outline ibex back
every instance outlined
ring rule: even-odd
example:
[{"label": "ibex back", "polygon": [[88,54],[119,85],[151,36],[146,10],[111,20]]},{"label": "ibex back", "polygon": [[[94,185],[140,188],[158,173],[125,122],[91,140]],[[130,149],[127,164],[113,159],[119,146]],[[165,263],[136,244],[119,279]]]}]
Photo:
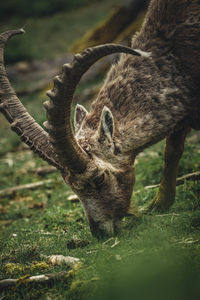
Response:
[{"label": "ibex back", "polygon": [[[137,154],[145,148],[167,137],[164,172],[159,191],[149,206],[150,209],[168,209],[174,200],[178,162],[182,154],[185,136],[189,127],[200,129],[200,103],[199,99],[200,69],[200,1],[194,0],[152,0],[149,7],[146,18],[140,32],[135,35],[132,40],[131,48],[118,45],[109,44],[88,49],[81,54],[76,55],[71,65],[64,65],[62,74],[54,78],[54,88],[46,94],[51,98],[44,105],[47,111],[46,132],[31,118],[12,89],[6,75],[3,59],[3,52],[6,41],[13,35],[20,33],[24,30],[9,31],[0,36],[1,57],[0,74],[0,86],[1,110],[11,124],[11,128],[19,134],[22,140],[26,143],[45,160],[59,169],[65,181],[78,196],[83,206],[90,225],[91,233],[96,236],[112,235],[116,232],[123,217],[129,213],[130,201],[134,183],[134,160]],[[110,70],[103,86],[91,107],[91,111],[87,112],[81,105],[77,105],[74,118],[75,134],[73,132],[70,119],[73,94],[81,77],[93,63],[104,56],[115,52],[123,52],[118,61]]]}]

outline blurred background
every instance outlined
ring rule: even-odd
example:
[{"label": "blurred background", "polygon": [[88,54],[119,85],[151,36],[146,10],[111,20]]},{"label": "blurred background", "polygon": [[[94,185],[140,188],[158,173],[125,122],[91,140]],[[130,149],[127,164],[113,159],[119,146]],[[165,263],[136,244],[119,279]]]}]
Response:
[{"label": "blurred background", "polygon": [[[148,0],[104,0],[100,1],[82,0],[69,1],[65,0],[60,0],[56,1],[38,0],[31,2],[24,0],[11,0],[1,4],[0,17],[1,31],[11,27],[25,27],[28,36],[22,41],[11,42],[13,47],[9,46],[7,52],[7,62],[10,63],[20,60],[48,59],[66,53],[70,48],[74,51],[78,50],[92,44],[123,39],[129,35],[131,37],[131,28],[129,28],[129,33],[122,34],[138,16],[144,8]],[[90,35],[84,38],[85,45],[80,45],[83,41],[83,37],[87,31],[90,31]],[[133,28],[132,32],[139,28],[137,25],[137,28]],[[91,30],[95,32],[91,34]],[[73,45],[76,40],[78,42]]]}]

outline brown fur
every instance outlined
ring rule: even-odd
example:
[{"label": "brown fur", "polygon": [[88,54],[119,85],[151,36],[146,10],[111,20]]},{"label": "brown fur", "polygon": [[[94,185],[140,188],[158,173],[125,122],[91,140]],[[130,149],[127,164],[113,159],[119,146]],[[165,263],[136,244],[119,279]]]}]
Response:
[{"label": "brown fur", "polygon": [[[199,95],[200,69],[200,2],[196,0],[192,1],[182,0],[152,0],[144,23],[140,32],[133,37],[132,48],[148,52],[150,55],[146,57],[139,57],[123,54],[117,63],[113,65],[97,98],[92,104],[91,111],[84,117],[76,137],[80,145],[87,150],[91,158],[91,166],[81,175],[70,176],[68,180],[74,190],[79,196],[82,202],[89,220],[92,232],[97,236],[100,232],[112,234],[116,220],[121,219],[128,211],[134,179],[132,165],[136,156],[140,151],[185,126],[194,126],[198,127],[200,107]],[[105,106],[109,108],[113,117],[114,132],[110,140],[104,133],[101,137],[102,117],[102,111]],[[102,187],[98,188],[91,182],[103,172],[105,177]],[[77,181],[81,181],[81,188],[77,190]],[[111,227],[105,225],[108,221],[113,223]],[[96,175],[92,174],[95,168]],[[194,111],[197,116],[194,118]]]}]

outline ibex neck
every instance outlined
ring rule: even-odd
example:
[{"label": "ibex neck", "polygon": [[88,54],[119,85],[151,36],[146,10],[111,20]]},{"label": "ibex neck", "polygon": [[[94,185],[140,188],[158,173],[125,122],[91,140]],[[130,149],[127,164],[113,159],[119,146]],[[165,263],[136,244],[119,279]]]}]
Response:
[{"label": "ibex neck", "polygon": [[96,100],[105,103],[105,99],[107,99],[106,105],[109,105],[113,113],[116,124],[116,136],[122,143],[125,152],[133,151],[136,153],[150,145],[162,139],[172,131],[179,122],[186,116],[188,97],[189,92],[184,83],[185,79],[179,71],[177,67],[177,61],[170,53],[160,58],[154,57],[153,55],[147,58],[123,55],[118,64],[111,69],[106,82],[100,94],[100,99]]}]

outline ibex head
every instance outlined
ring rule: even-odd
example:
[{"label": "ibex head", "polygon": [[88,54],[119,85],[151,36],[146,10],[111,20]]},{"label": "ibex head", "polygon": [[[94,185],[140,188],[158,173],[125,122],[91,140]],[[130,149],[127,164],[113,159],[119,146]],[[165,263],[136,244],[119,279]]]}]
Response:
[{"label": "ibex head", "polygon": [[29,145],[32,150],[49,163],[57,167],[60,171],[66,183],[70,185],[72,189],[78,196],[83,205],[88,218],[92,234],[96,236],[111,235],[115,233],[119,222],[127,213],[129,208],[131,195],[134,182],[134,174],[132,165],[133,159],[129,153],[123,153],[123,147],[117,139],[117,135],[115,133],[118,129],[111,110],[105,105],[101,107],[96,115],[89,113],[81,106],[77,105],[75,113],[75,135],[72,129],[71,120],[71,105],[75,89],[82,76],[89,68],[93,64],[99,59],[106,55],[118,52],[122,52],[140,56],[140,51],[119,45],[109,44],[87,49],[81,54],[75,55],[73,62],[63,66],[63,70],[61,75],[54,78],[54,86],[52,90],[47,92],[50,101],[45,102],[44,106],[47,112],[47,117],[48,121],[44,124],[48,132],[44,131],[28,113],[23,106],[12,89],[6,75],[3,58],[4,47],[7,40],[13,35],[23,33],[23,29],[4,33],[0,37],[0,108],[8,120],[11,124],[11,128],[19,134],[22,140]]},{"label": "ibex head", "polygon": [[82,106],[77,105],[75,115],[76,139],[80,147],[84,150],[87,155],[87,159],[85,169],[82,173],[70,171],[66,179],[73,190],[78,196],[84,207],[90,226],[92,234],[96,236],[108,235],[112,235],[118,230],[119,222],[127,213],[129,208],[134,180],[134,174],[132,165],[128,158],[122,155],[121,145],[115,139],[114,133],[115,127],[113,116],[109,108],[104,106],[99,119],[97,119],[97,128],[91,128],[89,123],[90,115]]}]

